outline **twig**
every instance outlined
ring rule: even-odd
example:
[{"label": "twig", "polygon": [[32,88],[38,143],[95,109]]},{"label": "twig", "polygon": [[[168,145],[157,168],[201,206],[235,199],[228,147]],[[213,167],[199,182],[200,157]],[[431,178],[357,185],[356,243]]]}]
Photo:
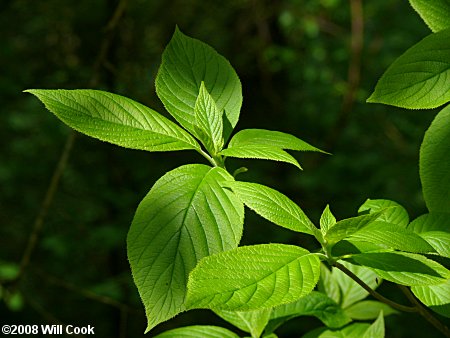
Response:
[{"label": "twig", "polygon": [[14,282],[18,282],[22,277],[30,261],[33,252],[37,244],[44,222],[54,198],[56,192],[58,188],[60,180],[68,161],[69,156],[74,144],[76,136],[76,131],[71,131],[66,140],[65,145],[57,164],[46,193],[41,207],[34,223],[32,231],[28,240],[28,242],[21,259],[19,272]]},{"label": "twig", "polygon": [[84,289],[77,286],[54,276],[48,274],[40,270],[35,269],[34,271],[41,277],[48,282],[63,288],[67,290],[75,292],[87,298],[116,308],[120,310],[129,313],[142,314],[142,311],[133,308],[126,304],[120,302],[112,298],[105,296],[97,294],[89,290]]},{"label": "twig", "polygon": [[450,337],[450,331],[448,327],[442,323],[428,311],[426,307],[422,305],[407,287],[402,285],[397,285],[400,289],[415,307],[420,315],[426,319],[426,320],[447,337]]},{"label": "twig", "polygon": [[351,271],[341,264],[336,262],[332,265],[342,271],[351,278],[362,287],[371,295],[375,298],[384,303],[390,306],[395,309],[406,312],[419,312],[417,308],[403,305],[397,303],[391,300],[386,298],[371,288],[363,281]]}]

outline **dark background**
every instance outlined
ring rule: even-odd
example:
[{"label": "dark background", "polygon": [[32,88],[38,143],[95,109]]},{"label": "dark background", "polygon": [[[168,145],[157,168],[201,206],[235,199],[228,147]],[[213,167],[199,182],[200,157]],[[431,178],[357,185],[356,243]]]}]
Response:
[{"label": "dark background", "polygon": [[[240,77],[243,86],[244,102],[237,129],[262,128],[291,133],[333,154],[329,156],[303,153],[294,154],[305,170],[301,172],[291,165],[262,161],[228,160],[232,167],[246,166],[251,170],[239,178],[274,187],[298,202],[315,223],[328,202],[338,219],[353,216],[366,198],[386,198],[402,203],[413,219],[426,211],[420,188],[418,169],[419,148],[424,132],[437,112],[415,110],[411,111],[365,102],[384,70],[403,52],[430,32],[406,0],[364,1],[362,14],[358,10],[359,0],[285,0],[273,1],[241,0],[219,1],[189,0],[123,0],[123,15],[110,21],[118,2],[110,0],[1,0],[0,8],[0,277],[6,279],[14,275],[25,249],[70,130],[45,109],[37,99],[21,91],[32,88],[93,88],[107,90],[127,96],[166,114],[155,93],[154,82],[162,52],[177,24],[183,32],[209,44],[228,59]],[[197,153],[186,151],[174,153],[151,153],[124,149],[78,134],[27,267],[18,281],[1,286],[0,323],[94,325],[98,337],[142,337],[146,322],[126,257],[126,235],[137,205],[160,176],[179,165],[205,161]],[[247,211],[243,243],[285,242],[311,246],[307,238],[278,228]],[[438,332],[419,316],[403,314],[386,318],[387,337],[439,337]],[[228,325],[208,311],[191,311],[157,327],[151,334],[182,325],[205,324]],[[280,337],[296,337],[321,323],[311,316],[289,322],[279,332]],[[400,302],[406,302],[393,286],[386,283],[379,290]]]}]

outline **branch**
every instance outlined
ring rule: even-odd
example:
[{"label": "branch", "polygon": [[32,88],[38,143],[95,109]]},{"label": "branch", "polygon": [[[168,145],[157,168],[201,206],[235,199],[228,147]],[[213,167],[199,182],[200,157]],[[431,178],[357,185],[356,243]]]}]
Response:
[{"label": "branch", "polygon": [[400,289],[414,306],[418,310],[419,314],[423,317],[431,324],[437,329],[445,335],[445,337],[450,337],[450,331],[448,327],[442,323],[428,311],[426,307],[417,300],[417,299],[407,287],[402,285],[397,285]]},{"label": "branch", "polygon": [[390,306],[395,309],[406,312],[420,312],[415,306],[413,307],[402,305],[395,302],[391,300],[386,298],[371,288],[363,281],[351,271],[341,264],[335,261],[334,266],[342,271],[351,278],[362,287],[371,295],[378,300]]}]

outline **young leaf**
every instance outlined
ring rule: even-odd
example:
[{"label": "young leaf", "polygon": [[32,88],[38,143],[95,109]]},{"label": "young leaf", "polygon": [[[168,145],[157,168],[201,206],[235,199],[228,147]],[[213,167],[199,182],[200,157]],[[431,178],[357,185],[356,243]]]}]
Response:
[{"label": "young leaf", "polygon": [[187,308],[205,308],[244,311],[270,307],[292,302],[308,294],[312,291],[318,280],[320,272],[320,261],[317,255],[310,253],[306,250],[297,246],[278,244],[261,244],[263,245],[246,246],[203,258],[191,273],[189,278]]},{"label": "young leaf", "polygon": [[198,337],[207,338],[239,338],[239,336],[233,332],[227,329],[220,327],[215,326],[199,325],[194,326],[190,326],[177,328],[163,332],[153,338],[200,338]]},{"label": "young leaf", "polygon": [[420,216],[408,225],[408,229],[418,234],[434,248],[439,255],[450,258],[450,213],[431,213]]},{"label": "young leaf", "polygon": [[385,248],[390,248],[409,252],[420,253],[427,253],[435,251],[433,247],[424,239],[412,231],[393,224],[377,221],[351,235],[348,239],[351,243],[354,240],[361,241],[383,246]]},{"label": "young leaf", "polygon": [[409,253],[391,251],[393,252],[373,252],[357,254],[352,256],[352,260],[359,264],[369,268],[376,272],[378,276],[382,278],[398,284],[410,286],[426,285],[430,285],[443,283],[446,279],[450,277],[450,272],[440,264],[421,255]]},{"label": "young leaf", "polygon": [[388,305],[384,303],[377,301],[369,300],[365,300],[356,303],[352,305],[345,309],[345,313],[354,320],[371,320],[376,319],[379,315],[380,311],[383,311],[383,315],[386,316],[399,313],[399,312],[393,309]]},{"label": "young leaf", "polygon": [[266,219],[278,225],[294,231],[313,234],[315,227],[314,225],[296,203],[295,203],[286,196],[275,190],[260,184],[237,181],[226,182],[226,187],[230,187],[240,200],[249,208]]},{"label": "young leaf", "polygon": [[221,187],[222,182],[234,179],[224,170],[199,164],[181,166],[166,174],[158,180],[138,207],[128,235],[128,257],[130,262],[134,280],[145,306],[148,322],[147,331],[162,322],[185,310],[184,303],[188,274],[202,257],[237,247],[242,234],[244,212],[242,203],[236,198],[232,192]]},{"label": "young leaf", "polygon": [[320,228],[323,235],[325,235],[328,230],[333,226],[336,224],[336,219],[332,213],[329,207],[329,205],[327,205],[322,214],[320,220]]},{"label": "young leaf", "polygon": [[324,237],[331,244],[339,242],[341,240],[346,238],[370,224],[377,220],[380,216],[389,209],[384,209],[377,212],[366,215],[345,219],[338,222],[331,228],[327,231]]},{"label": "young leaf", "polygon": [[[339,269],[332,267],[332,278],[336,280],[341,290],[341,299],[340,303],[341,307],[345,309],[351,305],[367,297],[369,293],[365,290],[351,278]],[[356,275],[370,287],[375,290],[378,287],[377,276],[374,272],[367,268],[351,264],[347,262],[341,261],[340,263],[342,264]]]},{"label": "young leaf", "polygon": [[450,27],[450,2],[447,0],[409,0],[412,6],[418,13],[425,22],[433,32],[436,32]]},{"label": "young leaf", "polygon": [[229,143],[229,147],[244,147],[250,145],[258,145],[276,147],[282,149],[300,151],[306,151],[325,152],[311,145],[292,135],[283,132],[259,129],[246,129],[240,131],[233,136]]},{"label": "young leaf", "polygon": [[223,124],[222,119],[223,111],[219,111],[213,99],[206,89],[203,81],[200,87],[200,91],[196,101],[194,109],[196,117],[196,126],[201,140],[210,154],[216,154],[223,148],[223,140],[222,136],[223,128]]},{"label": "young leaf", "polygon": [[229,62],[208,45],[196,39],[191,38],[183,34],[177,27],[174,34],[164,52],[156,80],[156,92],[169,113],[184,127],[195,134],[196,119],[194,109],[196,101],[202,81],[216,104],[218,111],[225,111],[223,118],[224,119],[223,136],[226,141],[239,118],[240,110],[242,103],[242,90],[240,80]]},{"label": "young leaf", "polygon": [[351,321],[349,317],[344,312],[341,307],[330,298],[321,292],[313,291],[308,295],[299,299],[295,302],[279,306],[274,308],[270,317],[269,325],[267,325],[266,332],[272,332],[285,322],[300,316],[315,316],[327,326],[331,328],[338,328],[343,326]]},{"label": "young leaf", "polygon": [[122,96],[98,90],[26,90],[41,100],[49,110],[70,127],[89,136],[124,147],[149,151],[168,151],[188,149],[199,149],[200,147],[193,137],[177,125],[144,105]]},{"label": "young leaf", "polygon": [[220,154],[228,157],[243,158],[262,159],[278,161],[289,163],[295,165],[297,168],[302,169],[301,167],[295,158],[285,151],[277,147],[264,145],[254,144],[249,144],[247,145],[230,147],[221,151]]},{"label": "young leaf", "polygon": [[259,338],[264,330],[269,320],[272,309],[268,308],[269,309],[263,309],[251,311],[247,311],[243,312],[235,311],[215,310],[214,312],[219,316],[230,323],[242,330],[251,334],[252,338]]},{"label": "young leaf", "polygon": [[450,279],[448,279],[443,283],[435,285],[419,286],[415,286],[411,287],[411,290],[418,299],[428,307],[434,311],[450,319]]},{"label": "young leaf", "polygon": [[[420,150],[420,159],[419,163],[420,169],[420,176],[425,202],[430,212],[450,212],[450,158],[448,155],[450,152],[450,121],[450,105],[440,111],[435,118],[426,132]],[[447,91],[450,96],[450,85],[447,85]],[[450,75],[450,65],[449,67],[449,77]],[[450,54],[450,46],[448,50]]]},{"label": "young leaf", "polygon": [[360,207],[358,210],[358,213],[362,213],[368,211],[372,213],[385,209],[387,210],[378,218],[377,222],[380,221],[389,223],[394,224],[400,227],[406,228],[409,222],[409,216],[406,210],[399,204],[393,201],[382,199],[367,199]]},{"label": "young leaf", "polygon": [[450,85],[448,79],[450,75],[450,28],[428,36],[409,49],[395,61],[391,65],[382,76],[378,82],[374,92],[367,100],[367,102],[383,103],[404,108],[417,109],[427,109],[439,107],[450,100]]},{"label": "young leaf", "polygon": [[367,329],[362,337],[363,338],[383,338],[385,337],[385,333],[384,320],[383,311],[381,311],[378,316],[378,317],[374,323]]}]

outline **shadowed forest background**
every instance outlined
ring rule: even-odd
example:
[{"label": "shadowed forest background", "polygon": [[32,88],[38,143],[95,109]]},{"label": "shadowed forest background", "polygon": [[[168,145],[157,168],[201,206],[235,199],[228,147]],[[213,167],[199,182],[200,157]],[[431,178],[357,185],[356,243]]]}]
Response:
[{"label": "shadowed forest background", "polygon": [[[0,5],[0,140],[0,320],[1,324],[52,324],[93,325],[98,337],[143,337],[146,321],[142,305],[132,279],[126,253],[126,235],[137,206],[156,180],[166,172],[185,163],[206,163],[196,152],[149,153],[121,148],[81,135],[76,136],[51,203],[44,202],[47,190],[71,131],[31,96],[21,91],[32,88],[90,88],[106,90],[132,98],[168,116],[155,93],[154,82],[164,48],[177,26],[186,34],[206,42],[228,59],[241,79],[244,97],[240,120],[236,129],[259,128],[288,132],[334,155],[330,156],[308,153],[294,154],[304,169],[301,173],[291,165],[265,161],[227,160],[231,169],[246,166],[250,170],[238,178],[265,184],[282,192],[298,203],[315,223],[327,203],[338,219],[356,215],[358,207],[368,198],[383,198],[397,201],[405,207],[413,219],[426,211],[421,192],[418,169],[419,147],[425,131],[435,114],[428,111],[398,109],[394,107],[365,103],[377,80],[394,59],[430,32],[406,0],[320,0],[241,0],[219,1],[189,0],[41,0],[1,0]],[[243,244],[277,242],[309,245],[308,238],[274,226],[247,210]],[[386,316],[387,337],[439,337],[438,333],[422,318],[415,314]],[[229,325],[211,312],[197,310],[185,313],[157,327],[151,334],[185,325],[204,324]],[[315,317],[302,317],[288,323],[278,331],[280,337],[298,337],[321,324]],[[18,271],[32,233],[38,236],[18,279],[7,283]],[[396,301],[406,302],[394,286],[386,282],[378,289]]]}]

